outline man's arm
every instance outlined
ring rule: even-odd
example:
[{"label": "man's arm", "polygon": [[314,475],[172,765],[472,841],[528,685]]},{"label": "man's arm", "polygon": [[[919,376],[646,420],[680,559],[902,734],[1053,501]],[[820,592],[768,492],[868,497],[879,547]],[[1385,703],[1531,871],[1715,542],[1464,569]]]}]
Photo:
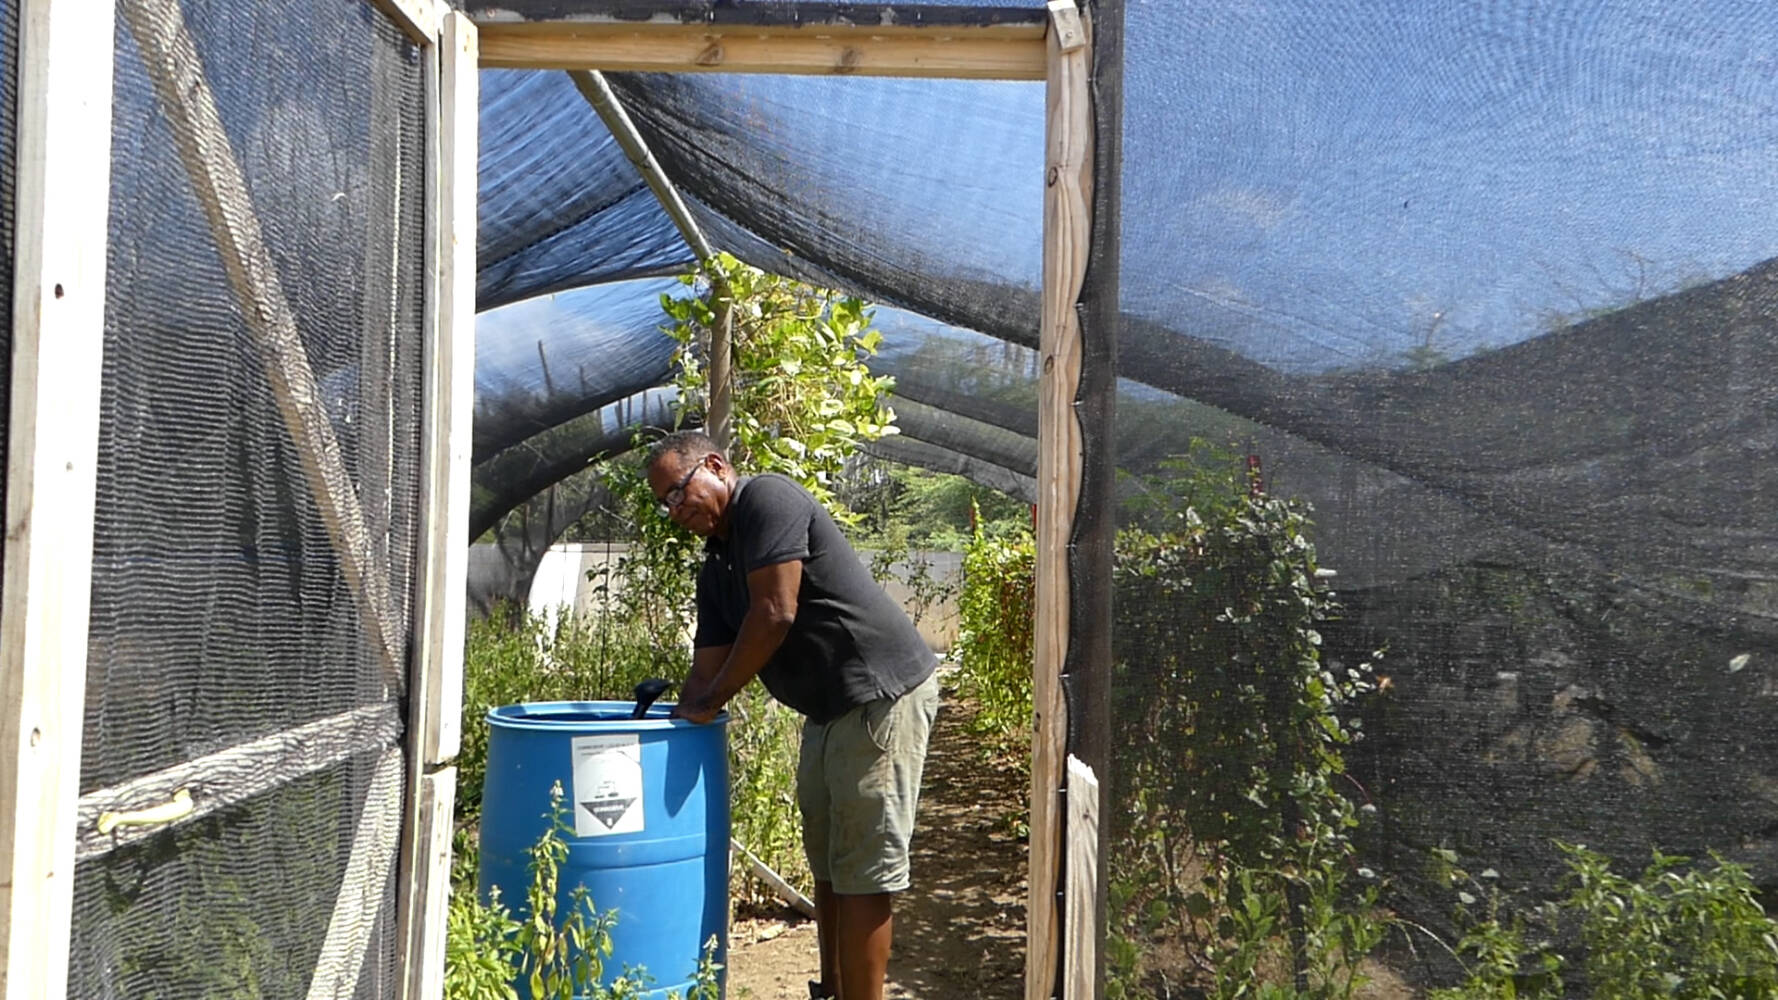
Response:
[{"label": "man's arm", "polygon": [[707,691],[729,656],[732,644],[694,648],[691,668],[680,690],[680,703],[693,702]]},{"label": "man's arm", "polygon": [[801,559],[758,568],[747,575],[749,605],[733,644],[728,647],[709,647],[696,651],[692,674],[687,683],[689,689],[699,674],[699,655],[707,653],[706,663],[714,660],[719,651],[727,652],[714,676],[697,690],[687,690],[672,714],[700,723],[712,720],[727,702],[761,671],[782,643],[795,620],[802,568]]}]

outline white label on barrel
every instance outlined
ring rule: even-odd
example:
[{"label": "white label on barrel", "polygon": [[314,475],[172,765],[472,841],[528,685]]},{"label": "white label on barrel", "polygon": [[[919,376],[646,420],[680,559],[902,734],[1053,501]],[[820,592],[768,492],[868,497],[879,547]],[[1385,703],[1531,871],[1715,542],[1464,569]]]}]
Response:
[{"label": "white label on barrel", "polygon": [[643,831],[644,811],[640,744],[637,734],[615,735],[581,736],[572,738],[575,832],[578,837],[594,837]]}]

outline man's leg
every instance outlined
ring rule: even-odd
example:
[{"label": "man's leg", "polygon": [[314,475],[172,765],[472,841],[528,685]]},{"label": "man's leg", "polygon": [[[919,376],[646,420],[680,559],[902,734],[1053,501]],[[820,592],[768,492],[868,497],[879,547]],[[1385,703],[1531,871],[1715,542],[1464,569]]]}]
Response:
[{"label": "man's leg", "polygon": [[[839,966],[839,1000],[882,1000],[889,956],[891,951],[893,895],[889,892],[860,895],[834,895],[837,918],[836,951]],[[824,981],[833,984],[824,970]]]},{"label": "man's leg", "polygon": [[840,967],[836,958],[836,945],[838,922],[837,898],[830,881],[818,880],[814,882],[820,967],[820,982],[837,995],[840,982]]}]

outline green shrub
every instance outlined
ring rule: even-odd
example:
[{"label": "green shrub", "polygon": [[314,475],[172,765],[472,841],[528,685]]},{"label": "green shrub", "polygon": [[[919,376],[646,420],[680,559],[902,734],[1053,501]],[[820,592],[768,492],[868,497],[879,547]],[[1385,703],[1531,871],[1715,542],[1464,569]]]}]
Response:
[{"label": "green shrub", "polygon": [[959,629],[957,644],[960,665],[959,690],[978,705],[972,728],[975,733],[988,739],[991,749],[1028,763],[1033,691],[1035,584],[1035,548],[1030,529],[1022,525],[999,531],[989,530],[979,518],[964,552],[962,584],[958,599]]},{"label": "green shrub", "polygon": [[[1709,867],[1658,852],[1635,878],[1617,874],[1605,854],[1558,842],[1568,864],[1559,897],[1538,907],[1513,907],[1503,890],[1476,882],[1451,866],[1451,881],[1468,886],[1459,890],[1458,923],[1465,931],[1456,949],[1466,966],[1461,986],[1433,991],[1429,1000],[1552,1000],[1584,983],[1581,995],[1606,1000],[1764,1000],[1778,996],[1778,923],[1764,913],[1746,869],[1714,856]],[[1565,956],[1552,941],[1565,929],[1578,945],[1578,957]],[[1560,971],[1578,972],[1579,984],[1564,984]],[[1542,932],[1536,940],[1526,940],[1533,926]],[[1449,852],[1437,852],[1447,863],[1455,859]]]},{"label": "green shrub", "polygon": [[[613,912],[599,913],[584,887],[575,887],[565,913],[558,906],[559,871],[569,852],[563,835],[572,833],[559,782],[551,790],[551,825],[531,849],[525,911],[516,918],[497,895],[484,906],[469,889],[453,892],[447,919],[445,994],[446,1000],[518,1000],[514,983],[523,981],[532,1000],[630,1000],[648,988],[651,979],[644,968],[627,968],[607,985],[599,982],[612,951],[611,932],[617,921]],[[691,993],[682,1000],[718,1000],[718,968],[712,959],[716,942],[712,939],[701,954]]]}]

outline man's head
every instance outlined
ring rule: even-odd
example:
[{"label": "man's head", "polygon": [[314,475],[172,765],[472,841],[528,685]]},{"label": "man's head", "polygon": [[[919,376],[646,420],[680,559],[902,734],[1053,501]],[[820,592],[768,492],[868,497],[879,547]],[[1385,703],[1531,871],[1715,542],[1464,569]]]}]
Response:
[{"label": "man's head", "polygon": [[735,480],[733,468],[712,440],[700,431],[681,431],[667,436],[653,446],[647,455],[646,472],[652,493],[674,522],[701,536],[726,535],[728,506]]}]

